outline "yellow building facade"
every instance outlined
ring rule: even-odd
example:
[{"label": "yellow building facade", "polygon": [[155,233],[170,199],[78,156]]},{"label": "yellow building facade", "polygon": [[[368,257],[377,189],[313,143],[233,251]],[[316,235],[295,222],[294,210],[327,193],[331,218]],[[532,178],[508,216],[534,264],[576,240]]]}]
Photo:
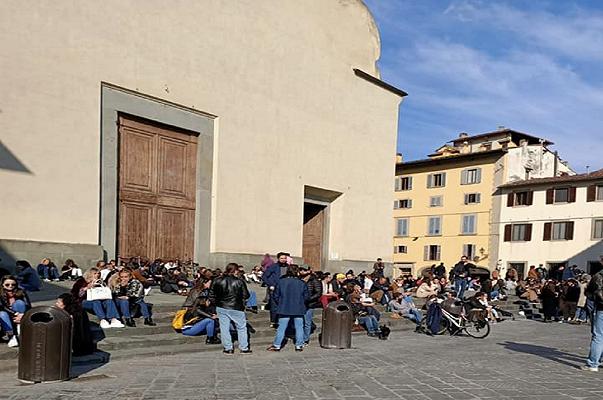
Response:
[{"label": "yellow building facade", "polygon": [[491,270],[500,269],[499,247],[500,235],[497,227],[500,216],[502,197],[497,195],[501,184],[528,179],[573,174],[572,170],[548,149],[552,141],[502,127],[495,131],[471,136],[465,133],[438,149],[426,159],[406,162],[397,161],[396,170],[393,219],[394,270],[395,274],[410,274],[417,275],[435,264],[443,263],[448,271],[465,255],[477,266]]},{"label": "yellow building facade", "polygon": [[399,273],[411,273],[416,275],[432,265],[443,262],[448,271],[464,255],[468,256],[476,265],[488,267],[491,241],[490,230],[492,219],[496,166],[503,162],[502,158],[503,152],[498,150],[475,154],[470,154],[398,164],[394,208],[394,264]]}]

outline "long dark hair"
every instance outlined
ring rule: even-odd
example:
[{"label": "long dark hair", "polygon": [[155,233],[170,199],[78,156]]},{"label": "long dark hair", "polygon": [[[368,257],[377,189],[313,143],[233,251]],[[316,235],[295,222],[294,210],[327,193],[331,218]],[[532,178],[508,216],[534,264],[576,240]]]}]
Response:
[{"label": "long dark hair", "polygon": [[7,291],[4,286],[5,281],[10,280],[15,281],[16,285],[12,291],[15,298],[16,299],[26,300],[26,295],[24,291],[18,287],[18,281],[16,277],[12,275],[4,275],[0,281],[0,296],[3,301],[7,300],[8,295]]},{"label": "long dark hair", "polygon": [[68,293],[64,293],[60,295],[59,294],[58,299],[61,299],[64,305],[64,310],[72,316],[77,314],[81,312],[80,304],[79,303],[72,294]]}]

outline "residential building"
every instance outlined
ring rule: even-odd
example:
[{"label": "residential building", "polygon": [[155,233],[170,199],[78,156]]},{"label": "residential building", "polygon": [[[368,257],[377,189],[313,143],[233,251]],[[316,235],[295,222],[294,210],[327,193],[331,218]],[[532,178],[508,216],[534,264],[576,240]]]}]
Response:
[{"label": "residential building", "polygon": [[496,131],[471,136],[465,133],[438,149],[426,159],[398,163],[396,169],[394,209],[394,266],[401,271],[416,274],[434,264],[444,263],[450,269],[464,254],[478,266],[491,269],[496,267],[498,244],[498,235],[492,229],[492,222],[497,220],[501,204],[500,199],[494,196],[499,185],[528,177],[543,177],[574,173],[548,148],[553,142],[510,129],[502,128]]},{"label": "residential building", "polygon": [[518,181],[502,185],[498,194],[504,204],[500,212],[500,218],[496,224],[500,238],[499,263],[503,271],[513,266],[522,276],[526,274],[530,265],[542,265],[553,273],[561,266],[577,265],[581,270],[593,273],[601,269],[600,258],[603,253],[603,169],[593,173]]},{"label": "residential building", "polygon": [[190,0],[167,3],[111,0],[95,2],[9,2],[0,14],[2,59],[1,153],[9,160],[0,164],[0,187],[5,189],[0,199],[0,256],[3,264],[12,268],[15,259],[26,258],[35,263],[47,256],[59,263],[71,257],[85,269],[97,259],[134,256],[191,259],[205,265],[223,267],[228,261],[254,266],[265,252],[289,251],[297,260],[326,270],[369,269],[378,256],[391,263],[391,232],[383,228],[391,222],[391,191],[399,105],[405,93],[379,79],[380,37],[372,16],[361,0],[300,2],[296,0],[257,2]]}]

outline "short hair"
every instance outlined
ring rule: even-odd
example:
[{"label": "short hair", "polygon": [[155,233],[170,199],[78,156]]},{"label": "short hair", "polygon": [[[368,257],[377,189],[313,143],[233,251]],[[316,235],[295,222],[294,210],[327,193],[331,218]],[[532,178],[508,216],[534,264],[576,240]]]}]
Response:
[{"label": "short hair", "polygon": [[276,256],[277,258],[277,259],[281,257],[282,256],[290,256],[290,254],[286,252],[279,252],[279,254],[278,252]]},{"label": "short hair", "polygon": [[31,268],[31,266],[29,262],[25,260],[20,260],[16,261],[16,266],[22,268]]},{"label": "short hair", "polygon": [[292,264],[287,267],[287,275],[290,276],[297,277],[299,274],[299,266],[295,264]]},{"label": "short hair", "polygon": [[231,275],[238,271],[238,264],[234,263],[229,263],[226,267],[224,273],[228,275]]},{"label": "short hair", "polygon": [[382,258],[377,258],[377,261],[382,261]]}]

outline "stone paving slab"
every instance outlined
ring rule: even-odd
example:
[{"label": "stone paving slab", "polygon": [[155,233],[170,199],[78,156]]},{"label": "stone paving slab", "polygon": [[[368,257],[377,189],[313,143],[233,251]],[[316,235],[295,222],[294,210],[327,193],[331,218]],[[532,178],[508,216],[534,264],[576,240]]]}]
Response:
[{"label": "stone paving slab", "polygon": [[523,320],[494,325],[491,335],[483,341],[466,337],[431,337],[410,332],[394,332],[389,341],[380,341],[363,336],[354,336],[352,350],[323,350],[314,344],[299,354],[288,348],[279,353],[268,353],[262,348],[255,348],[252,355],[225,356],[220,351],[153,357],[134,357],[113,361],[97,368],[80,371],[80,377],[67,382],[21,386],[13,373],[0,373],[0,399],[157,399],[353,399],[603,399],[603,373],[582,372],[576,368],[581,366],[588,351],[589,337],[587,329],[565,324],[545,324]]}]

